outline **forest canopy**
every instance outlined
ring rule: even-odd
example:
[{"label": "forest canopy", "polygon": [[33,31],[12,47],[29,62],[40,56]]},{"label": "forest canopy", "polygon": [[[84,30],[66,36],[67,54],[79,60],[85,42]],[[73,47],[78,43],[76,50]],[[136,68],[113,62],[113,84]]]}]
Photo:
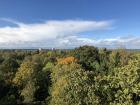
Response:
[{"label": "forest canopy", "polygon": [[62,50],[58,49],[54,50],[32,50],[34,51],[26,50],[0,50],[0,105],[140,105],[140,52],[130,51],[123,49],[113,49],[99,48],[92,46],[83,46],[70,50]]}]

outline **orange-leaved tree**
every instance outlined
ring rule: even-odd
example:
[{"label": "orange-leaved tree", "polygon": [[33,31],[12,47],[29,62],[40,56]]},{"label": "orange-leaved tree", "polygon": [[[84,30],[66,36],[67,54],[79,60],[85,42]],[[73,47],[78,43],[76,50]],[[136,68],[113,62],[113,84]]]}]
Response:
[{"label": "orange-leaved tree", "polygon": [[77,59],[76,58],[71,56],[72,57],[69,57],[58,59],[58,64],[69,64],[75,62],[77,62],[79,60]]}]

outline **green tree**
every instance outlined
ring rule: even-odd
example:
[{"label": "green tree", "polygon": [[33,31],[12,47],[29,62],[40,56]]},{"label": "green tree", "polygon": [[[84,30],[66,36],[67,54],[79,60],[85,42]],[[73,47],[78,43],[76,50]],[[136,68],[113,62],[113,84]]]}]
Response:
[{"label": "green tree", "polygon": [[110,84],[111,88],[115,88],[116,90],[115,97],[115,101],[114,99],[113,104],[115,105],[119,103],[120,104],[132,105],[136,104],[134,105],[140,105],[138,104],[140,101],[140,73],[140,60],[132,60],[130,61],[129,61],[128,65],[127,65],[123,67],[119,67],[114,69],[114,73],[113,76],[109,76],[110,81],[111,80]]},{"label": "green tree", "polygon": [[139,82],[140,74],[140,65],[139,60],[132,60],[130,61],[129,61],[128,65],[121,67],[112,68],[112,73],[111,73],[107,75],[103,75],[97,74],[99,75],[94,76],[94,83],[95,87],[97,87],[95,91],[96,95],[100,97],[100,104],[98,105],[139,105],[140,101],[140,80]]},{"label": "green tree", "polygon": [[93,75],[93,72],[86,71],[82,69],[80,65],[73,63],[71,64],[65,65],[59,66],[61,65],[57,65],[54,69],[53,73],[52,74],[52,80],[53,84],[52,85],[51,94],[50,105],[98,105],[100,101],[99,97],[95,95],[95,88],[93,84],[91,83],[95,82],[91,80],[91,75]]},{"label": "green tree", "polygon": [[26,61],[28,62],[23,62],[18,70],[15,75],[14,80],[13,78],[13,83],[16,85],[21,86],[25,84],[26,84],[29,79],[34,77],[35,75],[36,65],[35,67],[36,64],[30,61]]},{"label": "green tree", "polygon": [[74,53],[75,51],[75,56],[79,59],[79,63],[83,65],[82,66],[86,69],[91,70],[95,70],[96,69],[94,64],[97,63],[99,63],[99,53],[98,48],[91,46],[83,46],[81,47],[80,47],[76,49],[75,49]]},{"label": "green tree", "polygon": [[18,67],[19,67],[19,65],[15,59],[11,58],[8,58],[4,60],[0,66],[0,71],[2,74],[2,75],[6,82],[10,83],[12,80],[16,72]]},{"label": "green tree", "polygon": [[[18,86],[20,90],[18,91],[21,91],[21,96],[23,97],[24,101],[25,102],[42,101],[46,100],[44,99],[49,96],[48,89],[48,88],[50,84],[50,78],[48,72],[42,70],[42,67],[40,63],[41,63],[39,59],[37,57],[36,61],[35,59],[32,61],[26,61],[22,63],[19,69],[16,74],[14,80],[13,78],[13,83],[17,86]],[[32,91],[29,89],[33,89]],[[29,99],[27,98],[28,96],[29,98]]]},{"label": "green tree", "polygon": [[34,82],[31,80],[29,80],[23,89],[22,91],[21,89],[21,96],[23,96],[23,100],[25,100],[22,102],[27,103],[31,103],[29,104],[33,103],[34,99],[35,100],[34,94],[35,96],[35,92],[37,87],[35,86],[35,82]]}]

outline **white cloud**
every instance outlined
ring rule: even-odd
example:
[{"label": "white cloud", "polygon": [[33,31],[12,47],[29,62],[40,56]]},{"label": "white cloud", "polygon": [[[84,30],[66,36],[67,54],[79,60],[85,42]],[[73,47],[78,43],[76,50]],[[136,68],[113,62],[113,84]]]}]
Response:
[{"label": "white cloud", "polygon": [[119,36],[115,38],[97,39],[97,40],[84,37],[82,37],[79,35],[83,32],[93,31],[93,32],[97,30],[107,30],[112,28],[112,22],[110,21],[95,21],[75,20],[56,20],[48,21],[41,23],[27,24],[20,22],[15,21],[8,19],[0,19],[4,21],[10,22],[16,25],[16,27],[7,26],[5,27],[0,27],[0,48],[24,48],[39,47],[48,48],[53,47],[62,48],[66,48],[75,47],[83,45],[94,45],[100,47],[116,48],[117,47],[136,48],[140,48],[139,46],[140,44],[140,37],[135,37],[131,36],[125,37],[119,37]]},{"label": "white cloud", "polygon": [[79,38],[80,33],[85,32],[99,30],[111,29],[111,21],[94,21],[76,20],[64,20],[58,21],[56,20],[48,21],[41,23],[27,24],[20,22],[15,21],[8,19],[2,19],[0,20],[11,22],[17,25],[17,27],[11,27],[9,26],[0,28],[0,47],[7,47],[11,46],[18,47],[27,46],[27,44],[30,48],[30,46],[39,47],[37,46],[51,47],[56,47],[75,46],[81,44],[82,44]]},{"label": "white cloud", "polygon": [[[82,38],[83,39],[81,40],[89,45],[94,45],[100,47],[115,48],[126,48],[135,49],[139,49],[140,48],[139,44],[140,46],[140,37],[131,36],[128,36],[124,37],[118,37],[114,38],[100,39],[96,40],[84,38]],[[79,39],[80,41],[81,39],[81,38]]]}]

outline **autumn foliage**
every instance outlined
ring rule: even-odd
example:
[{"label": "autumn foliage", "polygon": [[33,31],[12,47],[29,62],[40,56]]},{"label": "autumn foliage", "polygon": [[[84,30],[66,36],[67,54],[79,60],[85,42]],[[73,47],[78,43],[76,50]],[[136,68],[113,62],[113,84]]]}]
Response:
[{"label": "autumn foliage", "polygon": [[74,57],[67,57],[65,58],[58,59],[58,64],[69,64],[73,62],[77,62],[79,60]]}]

